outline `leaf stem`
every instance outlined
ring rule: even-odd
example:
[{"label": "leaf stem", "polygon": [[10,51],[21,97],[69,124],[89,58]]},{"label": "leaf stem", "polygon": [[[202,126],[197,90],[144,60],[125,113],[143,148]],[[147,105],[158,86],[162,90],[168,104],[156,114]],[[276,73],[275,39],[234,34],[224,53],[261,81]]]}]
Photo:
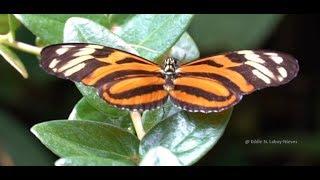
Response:
[{"label": "leaf stem", "polygon": [[8,38],[9,34],[4,34],[6,35],[0,34],[0,42],[2,42],[8,40],[9,36]]},{"label": "leaf stem", "polygon": [[130,115],[135,129],[138,139],[140,140],[144,137],[145,133],[144,129],[143,128],[142,122],[141,115],[139,112],[133,111],[129,113],[131,114]]},{"label": "leaf stem", "polygon": [[21,42],[16,41],[9,38],[10,36],[10,34],[5,34],[7,35],[0,35],[0,43],[4,44],[11,47],[18,49],[25,52],[39,56],[42,48],[41,48],[34,46]]}]

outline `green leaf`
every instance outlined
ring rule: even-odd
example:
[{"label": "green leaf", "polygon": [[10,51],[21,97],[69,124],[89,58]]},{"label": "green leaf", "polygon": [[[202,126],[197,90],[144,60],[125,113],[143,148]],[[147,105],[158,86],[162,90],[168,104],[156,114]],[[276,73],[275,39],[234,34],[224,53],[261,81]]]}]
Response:
[{"label": "green leaf", "polygon": [[64,32],[64,41],[65,43],[70,42],[76,42],[91,43],[103,45],[127,51],[136,54],[138,53],[132,48],[124,41],[116,35],[111,32],[106,28],[92,21],[82,18],[71,18],[66,22]]},{"label": "green leaf", "polygon": [[127,22],[133,17],[136,15],[132,14],[109,14],[108,19],[109,28],[113,29],[112,28],[112,27],[117,26],[121,26],[121,25],[126,23]]},{"label": "green leaf", "polygon": [[141,56],[146,58],[152,60],[156,59],[160,57],[166,52],[178,41],[181,36],[185,31],[192,19],[192,15],[185,15],[181,14],[177,15],[151,15],[143,14],[134,16],[129,20],[122,24],[115,33],[124,40],[131,45],[136,48]]},{"label": "green leaf", "polygon": [[55,165],[58,166],[134,166],[135,164],[125,159],[121,159],[113,160],[115,159],[97,157],[91,156],[71,156],[73,157],[69,157],[61,158],[55,162]]},{"label": "green leaf", "polygon": [[[199,57],[199,52],[193,40],[188,33],[184,33],[172,48],[171,47],[170,55],[178,59],[193,60]],[[122,35],[117,31],[122,31],[123,27],[120,26],[123,26],[136,16],[137,15],[131,14],[110,14],[108,17],[111,31],[117,34]],[[160,52],[159,52],[154,55],[158,56]],[[138,48],[140,47],[135,47]]]},{"label": "green leaf", "polygon": [[18,56],[12,51],[7,47],[3,45],[0,44],[0,55],[13,67],[25,78],[28,78],[28,74],[24,65]]},{"label": "green leaf", "polygon": [[63,31],[65,23],[69,18],[74,17],[81,17],[85,18],[90,19],[104,26],[108,25],[107,24],[107,16],[103,14],[94,14],[90,15],[76,14],[70,14],[66,15],[58,14],[53,15],[47,14],[16,14],[15,17],[21,22],[33,33],[37,36],[41,38],[44,42],[51,44],[60,43],[62,43],[63,39]]},{"label": "green leaf", "polygon": [[170,52],[170,56],[175,58],[184,62],[187,62],[199,58],[200,54],[196,44],[195,43],[192,38],[188,33],[184,33],[175,45],[172,47]]},{"label": "green leaf", "polygon": [[70,120],[90,120],[94,121],[103,122],[109,123],[108,119],[108,115],[107,113],[105,114],[100,111],[96,109],[91,105],[89,104],[87,100],[83,97],[74,107],[68,118]]},{"label": "green leaf", "polygon": [[37,37],[36,37],[35,41],[35,45],[39,47],[44,47],[48,45],[48,43],[45,43],[41,38]]},{"label": "green leaf", "polygon": [[141,161],[139,165],[142,166],[178,166],[182,165],[178,158],[171,152],[166,148],[160,146],[150,149],[149,151],[144,157]]},{"label": "green leaf", "polygon": [[13,165],[20,166],[27,166],[34,165],[32,166],[50,165],[54,161],[54,157],[50,153],[46,151],[45,147],[42,146],[27,129],[27,127],[12,115],[0,109],[0,150],[4,151],[8,154],[8,158],[12,160]]},{"label": "green leaf", "polygon": [[0,14],[0,34],[4,34],[8,33],[9,29],[8,20],[7,14]]},{"label": "green leaf", "polygon": [[[107,123],[117,126],[129,131],[129,132],[133,133],[133,129],[129,113],[126,111],[120,111],[117,109],[110,106],[106,107],[105,106],[102,110],[98,110],[87,101],[86,98],[82,98],[75,106],[72,111],[68,119],[71,120],[89,120]],[[95,106],[99,108],[99,105]]]},{"label": "green leaf", "polygon": [[141,141],[139,152],[143,156],[151,149],[160,146],[167,148],[178,157],[179,161],[184,165],[190,165],[194,163],[207,153],[217,142],[222,135],[229,119],[231,115],[232,109],[227,110],[220,113],[212,113],[208,114],[198,113],[188,113],[184,111],[178,112],[175,107],[173,111],[169,108],[165,111],[172,111],[171,115],[167,112],[162,112],[163,109],[156,110],[160,114],[164,114],[162,120],[149,131]]},{"label": "green leaf", "polygon": [[115,159],[125,159],[134,162],[138,162],[139,158],[138,152],[139,140],[135,136],[128,132],[114,126],[104,123],[89,121],[79,121],[59,120],[46,122],[35,125],[30,129],[40,140],[44,144],[52,151],[60,157],[77,156],[90,156]]},{"label": "green leaf", "polygon": [[284,15],[266,14],[255,14],[257,15],[249,14],[212,14],[210,15],[195,15],[194,19],[190,25],[188,31],[195,41],[200,49],[201,53],[210,53],[220,51],[227,51],[243,49],[257,48],[272,32],[280,21]]},{"label": "green leaf", "polygon": [[144,129],[146,133],[157,124],[162,121],[168,118],[177,114],[178,113],[182,112],[182,110],[172,105],[172,103],[168,101],[159,109],[144,112],[142,116],[142,120]]},{"label": "green leaf", "polygon": [[21,24],[13,15],[9,14],[8,16],[8,20],[10,32],[10,36],[8,36],[12,39],[9,39],[9,42],[15,39],[15,33],[18,28]]}]

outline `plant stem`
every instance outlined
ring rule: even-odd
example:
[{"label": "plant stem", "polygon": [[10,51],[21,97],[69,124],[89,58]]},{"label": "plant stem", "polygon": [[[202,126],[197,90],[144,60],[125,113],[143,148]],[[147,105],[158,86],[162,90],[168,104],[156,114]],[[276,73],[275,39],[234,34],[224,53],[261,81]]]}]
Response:
[{"label": "plant stem", "polygon": [[42,49],[43,48],[41,48],[34,46],[21,42],[20,42],[13,40],[9,41],[9,35],[1,35],[0,38],[0,43],[4,44],[9,46],[20,50],[25,52],[33,54],[39,56]]},{"label": "plant stem", "polygon": [[11,47],[13,47],[22,51],[33,54],[39,56],[42,48],[41,48],[34,46],[24,43],[15,41],[11,42],[8,42],[4,41],[3,44],[5,44]]},{"label": "plant stem", "polygon": [[133,111],[131,113],[130,111],[130,115],[135,129],[138,139],[140,140],[144,137],[145,133],[144,129],[143,128],[141,116],[139,112]]}]

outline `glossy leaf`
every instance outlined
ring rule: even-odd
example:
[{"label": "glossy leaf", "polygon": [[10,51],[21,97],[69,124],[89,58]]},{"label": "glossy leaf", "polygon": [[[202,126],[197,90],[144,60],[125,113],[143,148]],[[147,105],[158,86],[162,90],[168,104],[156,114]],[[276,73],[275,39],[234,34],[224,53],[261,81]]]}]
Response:
[{"label": "glossy leaf", "polygon": [[164,147],[168,149],[174,154],[178,157],[179,161],[184,165],[190,165],[197,161],[209,151],[214,145],[222,135],[229,119],[231,115],[232,109],[219,113],[212,113],[208,114],[198,113],[188,113],[184,111],[176,112],[178,111],[174,110],[172,115],[166,115],[170,113],[160,112],[164,110],[160,108],[158,114],[165,114],[162,119],[161,122],[154,126],[145,136],[142,140],[139,151],[142,157],[151,149],[160,146]]},{"label": "glossy leaf", "polygon": [[81,17],[89,19],[94,21],[102,25],[106,26],[107,24],[107,16],[103,14],[94,14],[90,15],[76,14],[67,14],[69,15],[57,14],[53,15],[47,14],[16,14],[15,17],[21,22],[33,33],[37,36],[41,38],[44,42],[52,44],[57,43],[62,43],[63,39],[63,31],[65,23],[69,18],[74,17]]},{"label": "glossy leaf", "polygon": [[13,15],[9,14],[8,16],[8,20],[10,31],[14,31],[13,32],[17,30],[21,24]]},{"label": "glossy leaf", "polygon": [[257,48],[272,32],[280,21],[284,15],[266,14],[255,14],[257,15],[249,14],[208,14],[206,15],[195,15],[195,16],[188,30],[189,34],[193,37],[199,48],[202,53],[211,53],[221,51],[229,51],[243,49]]},{"label": "glossy leaf", "polygon": [[105,107],[101,110],[95,109],[97,108],[93,106],[86,100],[85,96],[76,104],[71,113],[68,119],[71,120],[88,120],[102,122],[111,124],[129,131],[129,132],[133,133],[133,129],[129,113],[126,111],[119,111],[119,110],[109,106],[109,107],[105,108]]},{"label": "glossy leaf", "polygon": [[28,74],[26,69],[24,65],[18,56],[12,51],[7,47],[3,45],[0,44],[0,55],[13,67],[25,78],[28,78]]},{"label": "glossy leaf", "polygon": [[166,148],[160,146],[149,150],[141,161],[139,165],[142,166],[178,166],[182,165],[178,158]]},{"label": "glossy leaf", "polygon": [[[191,60],[195,59],[199,57],[199,52],[196,45],[193,40],[188,33],[184,33],[172,48],[171,47],[170,55],[178,59],[182,59],[183,58],[186,60]],[[136,16],[137,15],[131,14],[111,14],[108,16],[110,28],[113,33],[118,34],[121,36],[121,32],[123,29],[122,25],[123,26]],[[158,56],[160,52],[154,52],[154,55],[151,56],[151,58],[154,56]],[[133,47],[135,47],[135,44],[133,44]],[[135,48],[139,49],[139,46]]]},{"label": "glossy leaf", "polygon": [[15,33],[18,28],[21,24],[20,23],[13,15],[9,14],[8,16],[8,20],[10,32],[10,36],[8,37],[10,37],[9,41],[11,41],[15,39]]},{"label": "glossy leaf", "polygon": [[135,47],[141,56],[151,60],[156,59],[160,57],[174,45],[185,31],[192,19],[192,15],[185,15],[181,14],[177,15],[153,15],[141,14],[133,16],[129,21],[122,24],[115,33],[125,41]]},{"label": "glossy leaf", "polygon": [[0,14],[0,34],[4,34],[8,33],[9,29],[8,19],[7,15],[8,16],[7,14]]},{"label": "glossy leaf", "polygon": [[89,156],[116,159],[125,159],[134,162],[138,162],[139,157],[138,152],[139,140],[135,136],[128,132],[114,126],[99,122],[89,121],[79,121],[59,120],[41,123],[33,126],[31,130],[40,140],[44,144],[52,151],[60,157],[77,156]]},{"label": "glossy leaf", "polygon": [[168,118],[177,114],[178,113],[182,112],[182,110],[172,105],[172,103],[168,101],[159,109],[154,110],[150,111],[147,111],[143,113],[142,118],[143,125],[145,132],[147,132],[157,124],[162,121]]},{"label": "glossy leaf", "polygon": [[113,28],[111,27],[117,26],[121,26],[121,25],[126,23],[132,18],[136,15],[134,14],[109,14],[108,19],[108,26],[111,30]]},{"label": "glossy leaf", "polygon": [[71,18],[66,22],[64,30],[64,38],[63,40],[65,43],[70,42],[75,42],[90,43],[104,45],[106,46],[124,50],[136,54],[138,53],[132,48],[124,41],[116,35],[111,32],[106,28],[92,21],[82,18]]},{"label": "glossy leaf", "polygon": [[131,161],[129,161],[125,159],[116,159],[116,160],[108,158],[104,158],[92,156],[73,156],[69,157],[61,158],[55,162],[55,165],[58,166],[134,166],[135,164]]},{"label": "glossy leaf", "polygon": [[91,105],[88,102],[85,98],[83,98],[78,101],[78,102],[74,107],[68,118],[70,120],[89,120],[101,122],[108,122],[107,117],[108,119],[108,115],[107,113],[105,114],[100,111],[96,109]]},{"label": "glossy leaf", "polygon": [[175,45],[171,48],[170,55],[170,56],[182,61],[183,62],[187,62],[199,58],[200,54],[196,44],[195,43],[192,38],[188,33],[184,33]]}]

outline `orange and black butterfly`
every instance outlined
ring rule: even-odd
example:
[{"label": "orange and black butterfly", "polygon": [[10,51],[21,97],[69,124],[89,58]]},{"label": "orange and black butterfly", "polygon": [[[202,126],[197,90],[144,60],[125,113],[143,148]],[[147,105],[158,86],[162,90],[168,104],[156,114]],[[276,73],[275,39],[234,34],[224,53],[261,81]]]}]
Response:
[{"label": "orange and black butterfly", "polygon": [[249,50],[242,50],[209,57],[179,65],[174,58],[166,58],[162,67],[154,63],[136,55],[120,50],[95,44],[75,43],[52,45],[44,48],[41,53],[41,65],[44,70],[60,78],[67,79],[97,88],[100,97],[110,104],[120,108],[132,111],[143,111],[158,108],[170,99],[174,105],[187,111],[208,113],[211,112],[220,112],[233,106],[239,102],[244,94],[248,94],[256,90],[271,86],[276,86],[287,83],[295,77],[299,69],[297,60],[288,54],[276,52],[259,50],[255,51]]}]

